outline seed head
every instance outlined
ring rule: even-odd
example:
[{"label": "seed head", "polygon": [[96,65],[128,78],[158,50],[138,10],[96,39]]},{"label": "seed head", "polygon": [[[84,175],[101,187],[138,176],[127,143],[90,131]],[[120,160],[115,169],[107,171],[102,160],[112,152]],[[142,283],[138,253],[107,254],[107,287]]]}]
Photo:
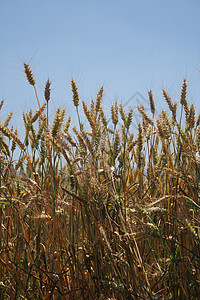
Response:
[{"label": "seed head", "polygon": [[32,72],[29,65],[25,63],[24,64],[25,72],[27,79],[30,85],[31,84],[33,87],[35,84],[35,80],[33,76]]},{"label": "seed head", "polygon": [[172,112],[173,121],[176,122],[176,118],[177,108],[177,103],[174,103],[173,107]]},{"label": "seed head", "polygon": [[152,91],[151,90],[147,93],[149,94],[150,105],[151,111],[154,116],[155,113],[155,103],[154,103]]},{"label": "seed head", "polygon": [[111,115],[113,124],[116,126],[118,122],[118,106],[117,102],[113,105],[112,103],[111,108]]},{"label": "seed head", "polygon": [[96,106],[95,108],[96,112],[97,113],[100,109],[101,103],[103,92],[103,88],[102,86],[97,95]]},{"label": "seed head", "polygon": [[133,109],[129,109],[128,116],[126,122],[125,127],[129,130],[132,120],[133,113]]},{"label": "seed head", "polygon": [[163,94],[166,101],[169,107],[169,108],[173,113],[173,104],[170,97],[169,96],[167,92],[163,89],[162,92],[163,90]]},{"label": "seed head", "polygon": [[187,123],[188,129],[190,129],[194,128],[195,122],[195,109],[194,105],[191,105],[190,111],[188,117]]},{"label": "seed head", "polygon": [[147,123],[152,125],[153,126],[154,126],[154,122],[148,115],[145,110],[143,105],[141,106],[139,106],[137,107],[139,112],[141,113],[143,117],[146,121]]},{"label": "seed head", "polygon": [[0,103],[0,111],[3,105],[4,101],[3,99]]},{"label": "seed head", "polygon": [[181,96],[180,102],[184,107],[187,106],[186,94],[187,92],[187,83],[185,78],[184,81],[182,85]]},{"label": "seed head", "polygon": [[73,94],[73,98],[74,106],[78,107],[79,103],[79,98],[78,89],[75,81],[72,79],[71,81],[71,85]]},{"label": "seed head", "polygon": [[51,82],[49,81],[49,77],[47,81],[48,82],[46,82],[44,94],[46,102],[48,102],[50,99],[50,93],[51,89],[50,88]]},{"label": "seed head", "polygon": [[123,108],[121,102],[119,105],[119,109],[121,117],[124,122],[125,124],[126,122],[126,118],[127,120],[125,113],[125,112]]}]

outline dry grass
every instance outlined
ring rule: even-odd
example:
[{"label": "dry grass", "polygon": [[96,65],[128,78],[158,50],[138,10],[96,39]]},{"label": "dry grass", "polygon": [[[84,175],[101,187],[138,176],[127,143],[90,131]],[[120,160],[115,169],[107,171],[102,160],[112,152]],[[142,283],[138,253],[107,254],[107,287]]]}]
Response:
[{"label": "dry grass", "polygon": [[[138,108],[142,117],[142,122],[138,126],[138,132],[132,132],[131,126],[133,111],[125,112],[121,104],[111,105],[111,122],[109,126],[102,107],[103,88],[98,92],[96,101],[91,101],[90,107],[82,103],[86,122],[82,123],[79,112],[81,108],[78,89],[74,80],[72,82],[73,101],[79,122],[79,128],[70,129],[71,118],[65,121],[65,110],[57,109],[52,126],[48,121],[48,103],[50,99],[50,83],[48,79],[44,92],[46,103],[41,106],[37,95],[36,84],[29,66],[24,64],[26,75],[29,83],[33,86],[39,109],[34,115],[32,111],[23,114],[25,129],[25,138],[23,142],[18,138],[17,131],[9,127],[10,116],[0,124],[0,295],[0,299],[198,299],[200,292],[200,227],[199,206],[200,176],[199,172],[200,158],[199,152],[200,140],[200,116],[196,120],[194,106],[189,107],[187,101],[187,84],[184,80],[181,92],[179,105],[172,102],[167,92],[163,90],[163,95],[170,109],[171,117],[164,110],[155,119],[155,107],[152,92],[148,91],[152,116],[148,116],[143,106]],[[16,163],[12,159],[17,146],[21,150]],[[180,105],[181,114],[177,121],[177,109]]]}]

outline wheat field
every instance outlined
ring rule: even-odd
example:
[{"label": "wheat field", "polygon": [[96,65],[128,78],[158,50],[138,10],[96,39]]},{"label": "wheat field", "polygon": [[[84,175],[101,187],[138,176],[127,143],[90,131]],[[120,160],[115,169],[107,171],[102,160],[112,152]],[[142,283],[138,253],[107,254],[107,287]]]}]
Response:
[{"label": "wheat field", "polygon": [[[110,109],[110,122],[102,107],[103,87],[98,91],[96,99],[91,101],[89,106],[80,99],[76,82],[72,79],[71,84],[73,105],[77,116],[78,126],[73,128],[71,118],[66,118],[66,111],[61,108],[57,109],[52,123],[49,123],[49,101],[51,101],[51,81],[47,80],[44,92],[44,100],[38,98],[36,81],[29,65],[24,62],[24,71],[28,82],[33,89],[38,107],[38,111],[23,112],[24,132],[24,141],[19,138],[17,129],[9,125],[12,117],[12,112],[4,120],[0,120],[0,299],[150,299],[199,299],[200,291],[200,125],[200,115],[196,115],[194,105],[188,106],[186,80],[182,83],[179,102],[173,102],[167,92],[163,89],[163,98],[168,106],[168,110],[157,113],[152,92],[148,92],[150,112],[149,116],[143,106],[137,107],[142,119],[137,131],[132,128],[133,110],[125,111],[122,104],[115,102]],[[0,103],[1,111],[4,102]]]}]

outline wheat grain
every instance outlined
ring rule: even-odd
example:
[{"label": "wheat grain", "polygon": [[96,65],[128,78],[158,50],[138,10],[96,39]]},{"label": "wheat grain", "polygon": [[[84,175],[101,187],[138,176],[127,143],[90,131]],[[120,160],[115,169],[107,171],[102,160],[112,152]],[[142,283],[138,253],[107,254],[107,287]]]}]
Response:
[{"label": "wheat grain", "polygon": [[124,122],[125,125],[126,122],[126,118],[127,120],[125,113],[125,112],[121,103],[119,105],[119,109],[121,117],[121,118]]},{"label": "wheat grain", "polygon": [[118,105],[116,101],[114,105],[112,103],[111,108],[111,115],[112,121],[115,127],[116,127],[116,126],[118,122]]},{"label": "wheat grain", "polygon": [[32,115],[31,122],[32,123],[36,122],[39,116],[41,116],[41,114],[44,110],[45,109],[47,104],[45,102],[39,111],[38,109],[34,115],[33,117]]},{"label": "wheat grain", "polygon": [[71,117],[69,116],[67,121],[63,129],[64,132],[67,133],[68,133],[71,122]]},{"label": "wheat grain", "polygon": [[97,114],[99,112],[101,105],[102,98],[103,94],[103,87],[101,87],[97,95],[96,104],[95,110]]},{"label": "wheat grain", "polygon": [[72,79],[71,81],[71,85],[73,94],[73,98],[74,106],[77,107],[79,106],[79,98],[78,89],[75,81]]},{"label": "wheat grain", "polygon": [[4,101],[3,99],[0,103],[0,111],[4,103]]},{"label": "wheat grain", "polygon": [[171,112],[173,112],[174,107],[170,97],[169,96],[167,92],[163,89],[162,92],[163,90],[163,94],[166,101],[168,105]]},{"label": "wheat grain", "polygon": [[53,124],[52,129],[52,136],[54,139],[56,135],[61,129],[65,114],[65,110],[60,111],[62,110],[59,107],[56,112],[56,113]]},{"label": "wheat grain", "polygon": [[155,103],[154,103],[152,91],[151,90],[148,92],[150,103],[150,108],[153,115],[155,114]]},{"label": "wheat grain", "polygon": [[137,107],[139,112],[141,113],[144,118],[147,122],[147,123],[152,125],[153,126],[154,126],[154,122],[148,115],[145,110],[143,104],[142,106],[138,107],[140,106]]},{"label": "wheat grain", "polygon": [[45,88],[44,95],[46,102],[49,102],[50,98],[50,94],[51,88],[50,90],[51,82],[49,81],[49,77],[48,80],[46,82]]},{"label": "wheat grain", "polygon": [[194,129],[195,123],[195,110],[194,105],[191,105],[187,121],[187,125],[186,123],[187,128],[191,130],[193,127]]},{"label": "wheat grain", "polygon": [[10,112],[6,119],[3,125],[5,127],[7,127],[13,115],[12,111],[11,114]]},{"label": "wheat grain", "polygon": [[120,140],[119,131],[117,130],[115,134],[115,138],[113,146],[113,159],[115,160],[119,153],[120,149]]},{"label": "wheat grain", "polygon": [[127,118],[125,125],[126,129],[129,130],[132,120],[133,114],[133,109],[129,109],[128,115]]},{"label": "wheat grain", "polygon": [[83,100],[82,104],[85,115],[93,131],[94,129],[95,131],[95,124],[94,120],[91,115],[91,113],[87,108],[87,106],[85,102]]},{"label": "wheat grain", "polygon": [[102,108],[103,107],[100,108],[101,114],[100,112],[102,122],[105,128],[107,128],[108,123],[106,117]]},{"label": "wheat grain", "polygon": [[29,65],[25,63],[24,62],[24,67],[26,76],[28,81],[30,85],[35,86],[35,80],[33,76],[32,72]]}]

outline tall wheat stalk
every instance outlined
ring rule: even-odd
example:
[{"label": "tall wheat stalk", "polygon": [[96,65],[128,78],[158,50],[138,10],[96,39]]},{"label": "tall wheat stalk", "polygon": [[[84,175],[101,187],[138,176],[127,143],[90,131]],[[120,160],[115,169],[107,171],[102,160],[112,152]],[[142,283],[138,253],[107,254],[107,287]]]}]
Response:
[{"label": "tall wheat stalk", "polygon": [[[183,82],[180,100],[180,115],[177,103],[173,103],[167,92],[163,90],[163,96],[169,107],[169,112],[163,111],[157,115],[152,91],[148,92],[151,112],[150,117],[142,106],[138,107],[142,118],[136,131],[132,128],[133,110],[126,112],[122,104],[114,103],[111,107],[111,123],[102,106],[103,88],[100,89],[95,100],[88,107],[84,101],[81,106],[76,82],[72,80],[71,84],[75,109],[80,126],[71,128],[71,117],[65,122],[66,111],[60,108],[56,110],[53,122],[49,122],[50,81],[47,80],[44,93],[46,103],[41,106],[38,98],[33,75],[28,65],[24,64],[26,75],[29,83],[33,86],[39,108],[34,114],[32,110],[23,114],[25,130],[25,139],[23,143],[19,138],[15,129],[8,126],[12,115],[8,115],[0,124],[0,277],[0,299],[182,299],[198,299],[200,290],[199,262],[200,256],[199,221],[199,150],[200,140],[199,117],[195,118],[195,106],[188,106],[186,96],[187,82]],[[15,151],[17,147],[21,150],[19,156],[13,160],[18,155]]]}]

